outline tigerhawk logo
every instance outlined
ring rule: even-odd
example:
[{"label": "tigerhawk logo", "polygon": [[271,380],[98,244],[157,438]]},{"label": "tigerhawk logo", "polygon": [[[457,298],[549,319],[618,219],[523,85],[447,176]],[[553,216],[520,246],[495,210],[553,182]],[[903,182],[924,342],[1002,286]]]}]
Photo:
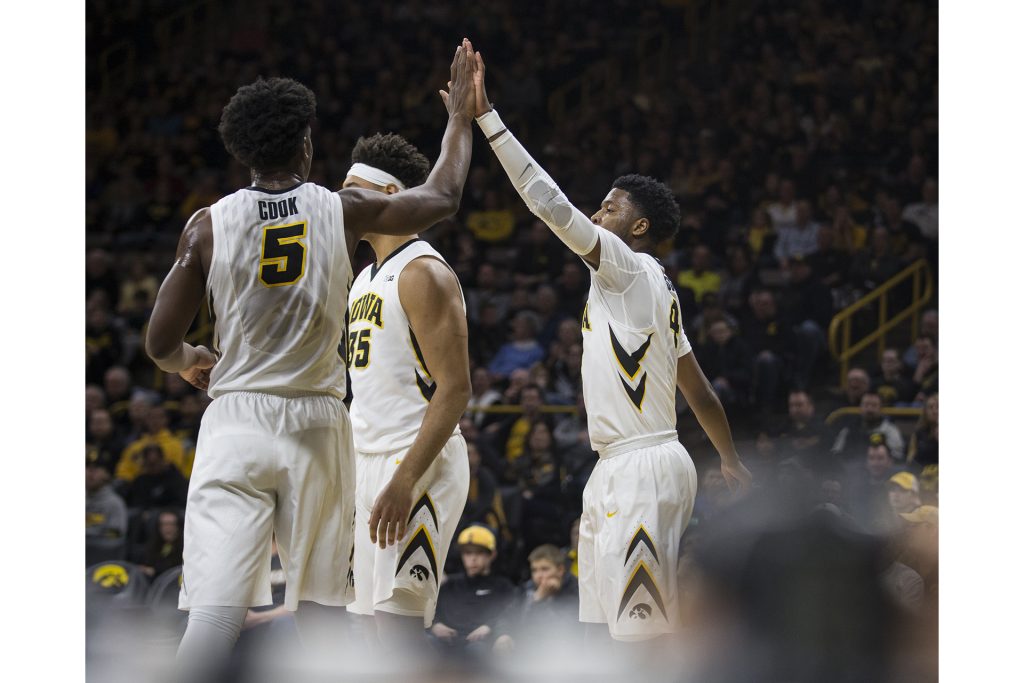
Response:
[{"label": "tigerhawk logo", "polygon": [[129,575],[125,568],[116,564],[107,564],[99,566],[93,573],[92,578],[93,583],[98,585],[103,588],[121,588],[125,586],[129,583]]}]

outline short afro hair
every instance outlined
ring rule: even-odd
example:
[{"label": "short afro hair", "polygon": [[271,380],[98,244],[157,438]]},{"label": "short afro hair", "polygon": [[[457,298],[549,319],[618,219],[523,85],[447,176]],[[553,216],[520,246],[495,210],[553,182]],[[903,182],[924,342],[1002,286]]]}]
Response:
[{"label": "short afro hair", "polygon": [[252,84],[240,87],[223,110],[218,130],[229,153],[248,168],[265,171],[282,169],[295,159],[301,148],[306,128],[315,119],[316,99],[312,91],[297,81],[287,78],[259,78]]},{"label": "short afro hair", "polygon": [[398,179],[408,188],[423,184],[427,179],[430,169],[430,162],[417,148],[400,135],[393,133],[379,133],[369,137],[361,137],[357,140],[351,156],[353,163],[362,163],[389,173]]},{"label": "short afro hair", "polygon": [[629,174],[617,178],[612,186],[628,193],[631,201],[637,210],[640,218],[647,218],[650,224],[649,232],[654,242],[658,244],[675,236],[678,230],[681,219],[680,209],[670,188],[663,183],[653,178],[636,174]]}]

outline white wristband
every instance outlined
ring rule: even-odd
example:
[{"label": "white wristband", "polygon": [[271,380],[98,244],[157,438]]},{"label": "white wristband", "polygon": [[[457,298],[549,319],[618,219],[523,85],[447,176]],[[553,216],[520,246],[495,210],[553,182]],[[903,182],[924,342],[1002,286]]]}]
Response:
[{"label": "white wristband", "polygon": [[495,109],[493,107],[490,111],[475,119],[487,139],[506,129]]}]

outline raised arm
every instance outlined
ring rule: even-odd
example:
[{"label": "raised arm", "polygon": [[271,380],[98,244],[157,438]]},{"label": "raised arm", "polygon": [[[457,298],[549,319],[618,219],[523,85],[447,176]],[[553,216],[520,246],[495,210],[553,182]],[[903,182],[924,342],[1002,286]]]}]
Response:
[{"label": "raised arm", "polygon": [[209,208],[203,208],[195,213],[185,226],[178,244],[176,259],[159,290],[149,322],[145,343],[146,352],[158,367],[165,372],[178,372],[193,385],[204,390],[208,387],[209,371],[217,358],[204,346],[194,347],[185,341],[185,337],[205,297],[206,275],[209,271],[213,240]]},{"label": "raised arm", "polygon": [[434,389],[417,435],[388,484],[377,498],[370,516],[370,538],[383,548],[396,542],[403,537],[417,483],[434,461],[451,436],[468,403],[471,393],[467,322],[458,280],[449,267],[434,258],[420,258],[413,261],[403,270],[398,283],[399,297],[415,337],[417,350],[424,366],[434,381]]},{"label": "raised arm", "polygon": [[449,113],[448,123],[442,142],[441,153],[425,184],[391,195],[355,188],[346,188],[339,191],[342,202],[347,236],[352,245],[368,233],[395,235],[409,235],[417,233],[452,215],[458,210],[471,159],[472,145],[472,119],[475,108],[472,78],[473,65],[471,44],[465,39],[459,47],[451,66],[450,92],[442,95]]},{"label": "raised arm", "polygon": [[691,351],[679,357],[677,361],[677,385],[719,454],[722,462],[721,469],[726,482],[731,490],[738,488],[742,491],[750,487],[752,479],[751,474],[741,462],[736,450],[726,415],[719,399],[704,374]]},{"label": "raised arm", "polygon": [[484,80],[485,66],[481,54],[475,52],[474,89],[476,119],[508,177],[530,211],[547,225],[557,237],[594,269],[598,271],[601,261],[601,248],[600,229],[591,220],[572,204],[547,173],[508,130],[491,106],[486,95]]}]

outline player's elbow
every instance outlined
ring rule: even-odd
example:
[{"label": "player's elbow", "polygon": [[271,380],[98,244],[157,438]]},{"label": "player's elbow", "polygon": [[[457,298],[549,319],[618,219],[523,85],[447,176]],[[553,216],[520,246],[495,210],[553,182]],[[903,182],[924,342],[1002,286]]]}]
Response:
[{"label": "player's elbow", "polygon": [[470,378],[468,373],[463,377],[460,372],[458,375],[450,378],[446,378],[438,383],[439,390],[443,390],[452,406],[458,407],[460,411],[464,411],[472,395],[472,390]]},{"label": "player's elbow", "polygon": [[180,342],[176,344],[169,342],[166,337],[154,332],[154,327],[150,324],[145,341],[145,350],[147,355],[153,362],[159,366],[161,361],[172,355],[176,349],[180,347]]}]

